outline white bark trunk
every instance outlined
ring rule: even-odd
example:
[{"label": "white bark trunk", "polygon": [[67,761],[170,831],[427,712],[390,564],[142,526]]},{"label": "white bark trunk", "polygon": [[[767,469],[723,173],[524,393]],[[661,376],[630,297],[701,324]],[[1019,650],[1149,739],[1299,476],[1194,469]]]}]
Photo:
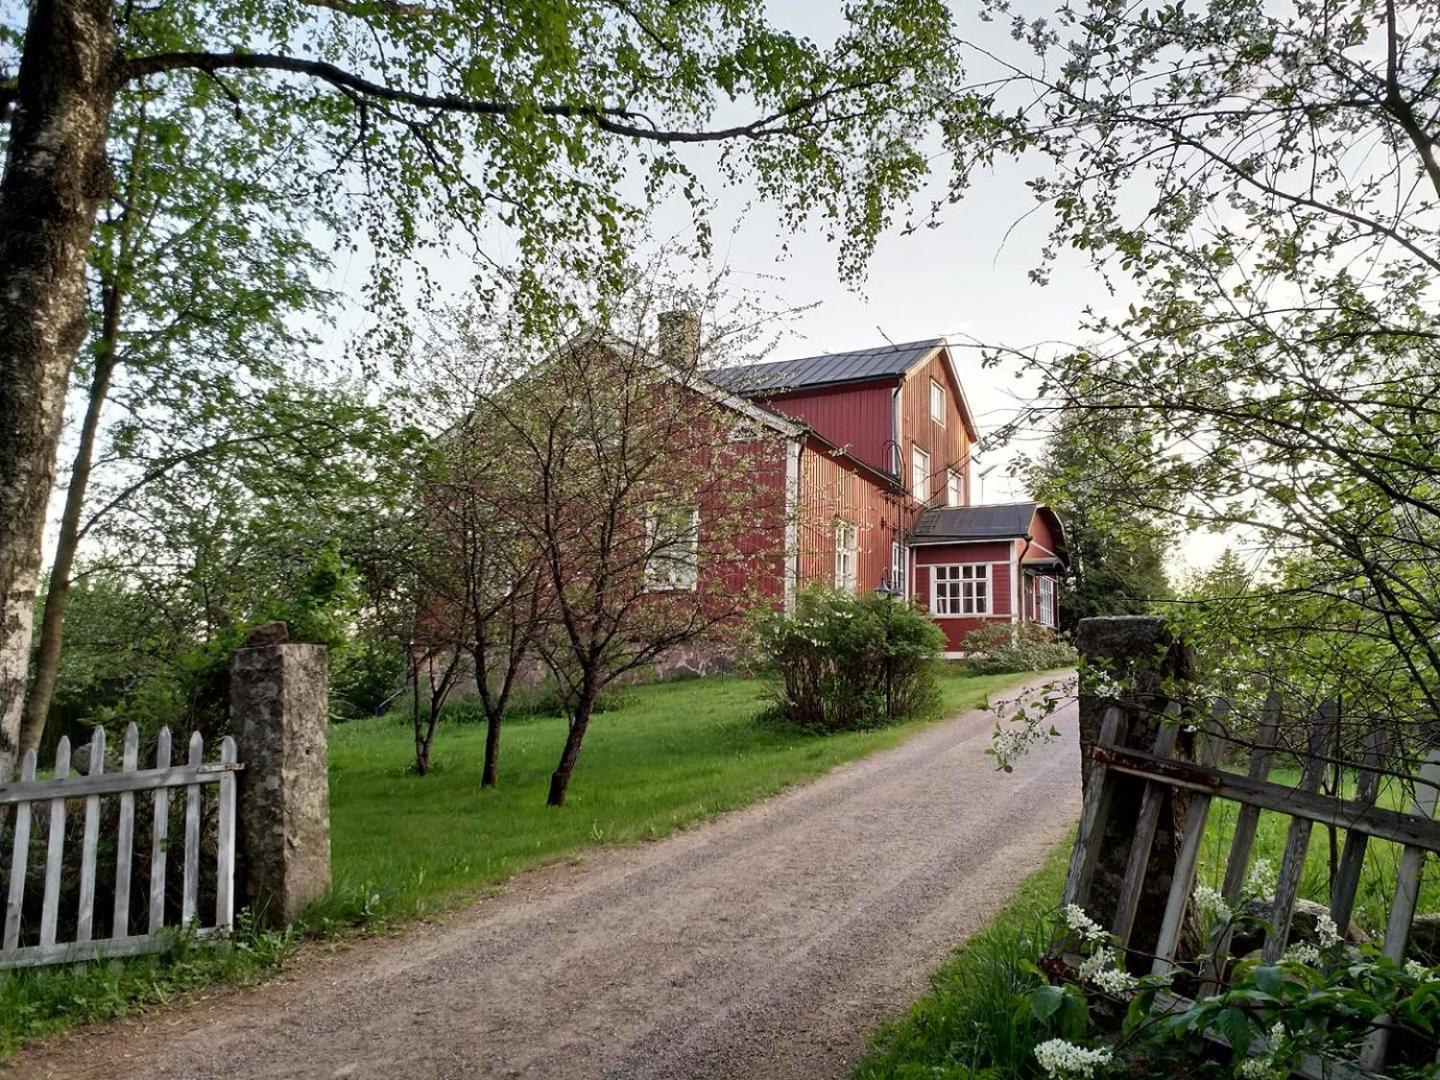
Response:
[{"label": "white bark trunk", "polygon": [[13,765],[22,712],[46,510],[53,482],[67,380],[85,333],[85,272],[88,247],[98,208],[107,191],[106,134],[114,96],[115,37],[109,0],[34,0],[27,29],[4,173],[0,180],[0,776]]}]

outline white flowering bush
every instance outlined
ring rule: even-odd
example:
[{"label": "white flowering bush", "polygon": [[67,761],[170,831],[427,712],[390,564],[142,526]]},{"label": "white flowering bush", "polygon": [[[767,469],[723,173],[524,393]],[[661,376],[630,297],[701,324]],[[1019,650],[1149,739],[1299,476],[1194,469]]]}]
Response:
[{"label": "white flowering bush", "polygon": [[1033,623],[1016,624],[995,622],[983,625],[967,633],[962,644],[967,666],[978,673],[987,674],[1030,671],[1040,671],[1076,667],[1079,653],[1068,642],[1046,627]]},{"label": "white flowering bush", "polygon": [[1062,1039],[1051,1039],[1037,1046],[1034,1051],[1037,1062],[1046,1075],[1061,1080],[1065,1078],[1091,1078],[1110,1064],[1114,1053],[1107,1047],[1086,1048]]},{"label": "white flowering bush", "polygon": [[[1059,911],[1060,951],[1081,956],[1072,982],[1030,991],[1029,1008],[1039,1017],[1069,1013],[1068,1028],[1035,1048],[1035,1064],[1045,1076],[1056,1078],[1114,1075],[1229,1075],[1248,1080],[1283,1080],[1305,1055],[1353,1058],[1369,1032],[1373,1018],[1384,1014],[1419,1049],[1412,1052],[1421,1075],[1432,1076],[1440,1024],[1440,972],[1413,962],[1398,966],[1372,946],[1352,948],[1327,912],[1316,917],[1314,940],[1291,944],[1279,961],[1267,964],[1256,954],[1233,962],[1219,955],[1235,929],[1269,930],[1263,916],[1276,887],[1276,868],[1266,860],[1254,861],[1240,895],[1232,904],[1215,888],[1202,884],[1193,889],[1192,904],[1205,923],[1207,944],[1201,955],[1178,964],[1164,976],[1132,974],[1113,936],[1076,904]],[[1196,1035],[1216,1036],[1235,1050],[1230,1062],[1198,1065],[1193,1056]],[[1092,1031],[1091,1013],[1104,1014],[1101,1003],[1126,1009],[1123,1020],[1104,1042]],[[1190,997],[1217,971],[1223,974],[1222,990],[1176,1009],[1171,989]]]},{"label": "white flowering bush", "polygon": [[[1176,970],[1193,988],[1205,972],[1224,971],[1226,983],[1221,992],[1200,999],[1179,1012],[1156,1012],[1162,982],[1148,977],[1132,982],[1125,1035],[1162,1053],[1168,1044],[1178,1056],[1186,1056],[1196,1034],[1219,1036],[1236,1051],[1230,1066],[1231,1074],[1244,1080],[1278,1080],[1287,1076],[1304,1055],[1352,1058],[1369,1032],[1373,1017],[1383,1015],[1426,1047],[1418,1055],[1428,1066],[1433,1063],[1440,1026],[1440,982],[1433,971],[1414,962],[1397,965],[1372,946],[1351,948],[1328,912],[1317,916],[1314,941],[1291,943],[1278,962],[1268,963],[1253,955],[1230,965],[1218,952],[1232,931],[1243,926],[1268,932],[1269,924],[1257,912],[1266,912],[1276,889],[1276,870],[1268,860],[1253,862],[1240,896],[1233,906],[1216,889],[1200,884],[1192,892],[1192,903],[1205,921],[1208,945],[1205,954]],[[1082,965],[1081,978],[1110,992],[1107,987]],[[1090,955],[1089,964],[1105,951],[1103,947]]]}]

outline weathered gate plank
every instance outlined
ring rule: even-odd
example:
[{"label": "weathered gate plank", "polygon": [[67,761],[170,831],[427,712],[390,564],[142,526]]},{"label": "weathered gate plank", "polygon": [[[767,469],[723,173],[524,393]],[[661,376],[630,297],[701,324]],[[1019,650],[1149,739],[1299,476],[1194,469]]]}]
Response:
[{"label": "weathered gate plank", "polygon": [[[1162,975],[1171,970],[1179,942],[1185,912],[1194,883],[1211,802],[1209,794],[1193,794],[1187,813],[1180,852],[1177,857],[1174,875],[1152,965],[1152,973]],[[1201,759],[1201,765],[1212,767],[1216,764],[1223,735],[1223,720],[1230,710],[1227,702],[1221,700],[1216,702],[1206,731]]]},{"label": "weathered gate plank", "polygon": [[[116,873],[111,936],[117,938],[129,937],[129,906],[130,898],[135,805],[134,794],[128,791],[120,794],[119,818],[117,832]],[[132,722],[127,727],[123,748],[122,772],[132,773],[138,765],[138,726]]]},{"label": "weathered gate plank", "polygon": [[[170,798],[169,786],[156,786],[153,797],[149,919],[148,928],[151,935],[157,934],[164,926],[164,916],[168,852],[167,848]],[[167,725],[158,733],[155,764],[157,772],[169,771],[171,757],[171,732]]]},{"label": "weathered gate plank", "polygon": [[[92,938],[96,887],[97,853],[100,818],[100,803],[98,794],[86,797],[83,837],[79,905],[76,940],[80,943],[88,942]],[[103,774],[106,740],[104,728],[96,726],[90,745],[90,777]]]},{"label": "weathered gate plank", "polygon": [[[14,833],[3,937],[0,941],[0,948],[12,950],[18,947],[28,860],[32,812],[30,802],[18,804]],[[20,777],[22,782],[33,781],[36,769],[36,755],[33,749],[27,752],[22,759]]]},{"label": "weathered gate plank", "polygon": [[[52,799],[49,805],[50,825],[48,841],[40,937],[40,946],[54,945],[57,935],[58,912],[65,834],[66,801],[63,796]],[[57,781],[68,777],[70,768],[70,744],[68,738],[62,736],[57,747],[54,776]]]},{"label": "weathered gate plank", "polygon": [[[1286,844],[1277,879],[1276,892],[1271,913],[1271,929],[1266,937],[1262,951],[1265,961],[1273,963],[1284,953],[1314,823],[1301,817],[1292,817]],[[1307,752],[1298,791],[1317,794],[1323,779],[1328,751],[1334,740],[1339,711],[1332,701],[1321,705],[1310,726]]]}]

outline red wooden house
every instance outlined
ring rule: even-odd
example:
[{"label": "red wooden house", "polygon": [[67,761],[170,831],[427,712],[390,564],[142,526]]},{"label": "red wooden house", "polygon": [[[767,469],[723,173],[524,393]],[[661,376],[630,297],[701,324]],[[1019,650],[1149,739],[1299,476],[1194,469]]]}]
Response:
[{"label": "red wooden house", "polygon": [[[768,428],[765,455],[773,456],[780,435],[785,462],[757,461],[751,475],[754,485],[783,484],[791,536],[774,554],[774,586],[763,591],[788,598],[796,587],[827,585],[856,591],[881,590],[915,599],[945,632],[950,654],[960,653],[966,632],[986,622],[1031,622],[1056,627],[1059,577],[1067,558],[1063,525],[1048,507],[1032,502],[982,506],[972,505],[971,456],[978,434],[952,354],[942,338],[780,362],[711,370],[705,375],[735,412]],[[704,576],[704,521],[699,522],[699,574]]]}]

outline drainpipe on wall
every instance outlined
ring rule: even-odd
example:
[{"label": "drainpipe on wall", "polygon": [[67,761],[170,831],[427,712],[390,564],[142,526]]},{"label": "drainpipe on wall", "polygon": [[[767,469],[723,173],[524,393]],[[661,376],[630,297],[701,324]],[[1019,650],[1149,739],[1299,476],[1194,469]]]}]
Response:
[{"label": "drainpipe on wall", "polygon": [[1018,637],[1018,627],[1024,620],[1024,613],[1022,609],[1023,592],[1021,575],[1023,574],[1023,560],[1034,538],[1028,533],[1024,536],[1025,544],[1017,557],[1012,554],[1012,637]]},{"label": "drainpipe on wall", "polygon": [[793,611],[800,574],[800,524],[801,464],[804,442],[804,435],[787,440],[785,451],[786,458],[785,501],[785,549],[783,553],[783,606],[786,613]]}]

